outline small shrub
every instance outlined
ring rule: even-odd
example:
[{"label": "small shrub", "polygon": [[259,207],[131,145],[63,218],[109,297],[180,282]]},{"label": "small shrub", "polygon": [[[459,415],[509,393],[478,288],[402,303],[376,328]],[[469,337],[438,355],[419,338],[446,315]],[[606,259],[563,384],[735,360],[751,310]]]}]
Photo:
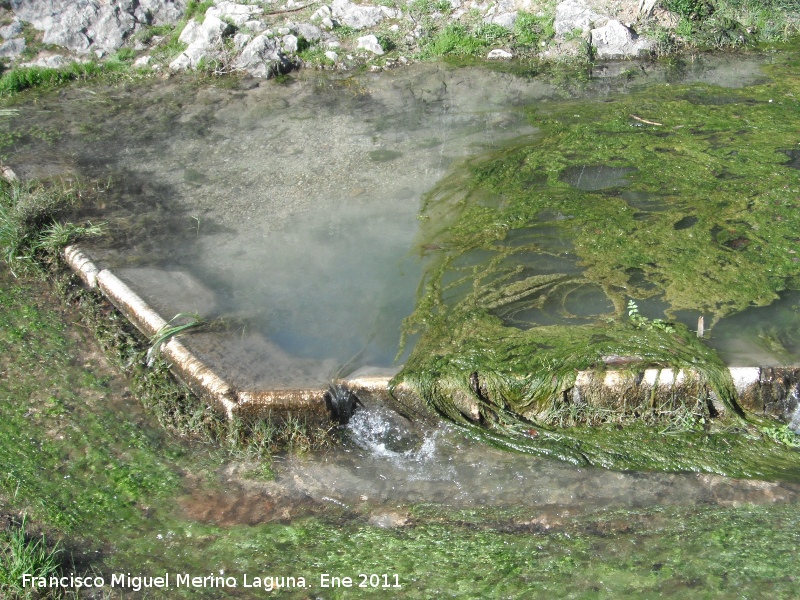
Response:
[{"label": "small shrub", "polygon": [[481,23],[474,29],[474,36],[484,41],[487,46],[497,44],[506,41],[510,36],[510,31],[501,25],[493,23]]},{"label": "small shrub", "polygon": [[664,0],[663,4],[664,8],[686,19],[695,20],[709,16],[714,12],[714,8],[712,4],[706,0]]},{"label": "small shrub", "polygon": [[448,14],[452,12],[452,7],[449,0],[415,0],[407,5],[405,9],[412,18],[416,20],[428,15],[435,13]]},{"label": "small shrub", "polygon": [[131,48],[120,48],[113,56],[113,60],[120,62],[129,62],[133,60],[136,55],[135,51]]},{"label": "small shrub", "polygon": [[663,331],[667,333],[675,333],[675,328],[667,322],[661,319],[650,319],[640,314],[638,307],[635,301],[629,300],[627,307],[630,321],[636,328],[654,331]]},{"label": "small shrub", "polygon": [[766,426],[761,428],[763,435],[771,439],[777,443],[785,445],[794,448],[800,448],[800,436],[795,433],[788,425],[784,425],[780,426]]},{"label": "small shrub", "polygon": [[434,36],[423,48],[421,54],[426,58],[453,55],[469,56],[476,55],[482,52],[486,49],[487,45],[485,41],[472,35],[464,25],[458,24],[450,24]]},{"label": "small shrub", "polygon": [[153,38],[159,36],[161,37],[171,35],[175,30],[175,25],[166,24],[165,25],[149,26],[142,29],[134,36],[136,40],[144,44],[149,44]]}]

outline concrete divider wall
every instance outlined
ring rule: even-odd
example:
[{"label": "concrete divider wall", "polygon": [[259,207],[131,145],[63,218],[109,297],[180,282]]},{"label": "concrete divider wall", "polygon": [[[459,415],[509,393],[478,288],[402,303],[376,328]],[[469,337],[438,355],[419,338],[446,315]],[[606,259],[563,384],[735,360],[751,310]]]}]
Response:
[{"label": "concrete divider wall", "polygon": [[[200,359],[177,339],[173,338],[162,346],[161,353],[167,360],[173,373],[195,393],[231,418],[239,416],[282,420],[291,415],[315,422],[330,421],[330,406],[327,388],[315,388],[286,390],[254,389],[237,389],[226,381],[225,377]],[[651,397],[655,395],[696,394],[697,374],[667,369],[647,369],[638,373],[629,371],[586,371],[578,373],[575,384],[565,396],[565,401],[610,407],[625,401]],[[771,416],[800,425],[800,367],[770,368],[748,367],[732,367],[730,370],[742,407],[753,413]],[[67,262],[89,288],[100,292],[146,336],[151,337],[167,325],[167,321],[110,271],[99,268],[87,254],[76,246],[68,246],[64,253]],[[383,403],[412,419],[436,419],[435,415],[427,405],[406,386],[398,386],[391,395],[389,389],[390,375],[356,376],[339,381],[357,396],[362,403]],[[459,408],[468,416],[476,414],[477,408],[468,397]]]}]

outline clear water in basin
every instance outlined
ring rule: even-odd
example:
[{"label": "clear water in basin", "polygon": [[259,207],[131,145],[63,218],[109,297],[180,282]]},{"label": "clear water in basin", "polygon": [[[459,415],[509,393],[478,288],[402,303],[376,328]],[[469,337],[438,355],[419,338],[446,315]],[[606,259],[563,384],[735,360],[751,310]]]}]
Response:
[{"label": "clear water in basin", "polygon": [[[1,126],[15,136],[14,154],[4,158],[23,177],[78,175],[100,187],[99,201],[82,209],[82,216],[107,223],[112,237],[87,244],[100,265],[113,268],[167,318],[179,312],[196,311],[208,317],[225,316],[237,324],[225,333],[187,337],[188,342],[239,386],[296,387],[322,385],[333,376],[367,365],[396,369],[401,322],[413,310],[425,260],[414,247],[421,198],[460,160],[536,139],[537,132],[527,117],[528,108],[575,97],[600,98],[644,85],[674,80],[675,74],[655,66],[635,79],[598,77],[579,86],[479,68],[460,68],[427,64],[383,74],[333,75],[305,72],[286,85],[245,81],[221,85],[165,82],[98,89],[80,87],[46,98]],[[757,60],[699,62],[682,72],[683,81],[703,81],[734,87],[764,79]],[[564,177],[575,186],[624,191],[630,168],[589,165]],[[576,288],[565,311],[580,318],[607,312],[609,306],[594,288]],[[630,197],[640,211],[659,211],[658,199]],[[541,214],[541,222],[568,219],[569,214]],[[563,247],[549,261],[572,260]],[[757,360],[775,361],[774,355],[755,353]]]}]

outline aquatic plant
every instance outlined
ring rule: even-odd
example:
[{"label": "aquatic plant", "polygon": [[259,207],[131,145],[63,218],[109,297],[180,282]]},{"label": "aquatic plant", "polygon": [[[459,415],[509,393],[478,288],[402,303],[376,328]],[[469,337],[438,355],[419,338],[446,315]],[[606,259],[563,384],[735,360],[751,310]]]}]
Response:
[{"label": "aquatic plant", "polygon": [[[171,339],[184,332],[191,329],[193,330],[207,325],[207,321],[201,317],[196,313],[185,313],[181,312],[172,317],[169,322],[151,337],[151,344],[146,355],[147,363],[151,366],[160,353],[161,347]],[[179,321],[186,321],[182,323]]]},{"label": "aquatic plant", "polygon": [[[427,266],[416,309],[404,324],[405,334],[422,334],[396,383],[409,383],[437,412],[480,435],[507,446],[589,462],[624,465],[627,457],[607,459],[585,432],[560,430],[558,424],[661,424],[661,431],[712,431],[739,427],[759,435],[743,418],[728,371],[719,356],[681,320],[710,316],[710,331],[719,320],[753,306],[766,306],[800,283],[800,259],[796,259],[800,182],[790,160],[798,141],[794,100],[800,88],[796,66],[778,80],[738,91],[704,86],[659,86],[632,97],[613,97],[602,103],[572,102],[539,105],[530,120],[542,133],[535,142],[500,150],[462,165],[425,198],[419,247]],[[629,373],[641,373],[646,367],[696,373],[687,394],[659,407],[645,394],[636,399],[619,397],[611,405],[586,403],[574,390],[578,371],[613,369],[620,360]],[[646,301],[666,304],[663,318],[644,316],[638,307]]]}]

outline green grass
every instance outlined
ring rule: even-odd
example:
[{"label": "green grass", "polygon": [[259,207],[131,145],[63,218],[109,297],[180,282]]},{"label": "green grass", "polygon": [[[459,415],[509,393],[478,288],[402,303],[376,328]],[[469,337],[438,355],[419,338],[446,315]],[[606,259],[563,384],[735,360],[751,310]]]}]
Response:
[{"label": "green grass", "polygon": [[189,0],[186,5],[184,16],[184,20],[195,19],[197,22],[202,23],[204,19],[206,11],[215,4],[213,0],[205,0],[201,1],[193,0]]},{"label": "green grass", "polygon": [[713,4],[707,0],[662,0],[661,5],[668,10],[686,19],[692,20],[707,16],[713,11]]},{"label": "green grass", "polygon": [[50,263],[62,248],[77,239],[102,235],[102,226],[89,224],[81,226],[70,223],[59,222],[58,217],[76,204],[77,195],[73,183],[65,181],[45,185],[0,181],[0,256],[13,274],[21,274],[39,271],[42,263]]},{"label": "green grass", "polygon": [[420,54],[421,58],[432,58],[448,56],[476,56],[485,52],[489,46],[489,41],[476,35],[466,26],[459,24],[450,24],[436,34],[428,41],[423,44]]},{"label": "green grass", "polygon": [[459,23],[451,23],[434,32],[428,39],[421,42],[420,57],[426,59],[445,57],[477,57],[485,55],[491,48],[502,47],[512,48],[519,55],[529,55],[538,53],[540,43],[548,41],[554,37],[553,17],[535,15],[520,11],[512,31],[498,24],[480,22],[471,24]]},{"label": "green grass", "polygon": [[542,16],[520,11],[514,24],[514,40],[516,45],[529,49],[537,48],[541,42],[546,42],[552,39],[555,34],[553,16]]},{"label": "green grass", "polygon": [[46,578],[59,574],[61,565],[60,560],[61,551],[57,545],[52,547],[48,545],[44,535],[37,537],[30,536],[26,529],[27,521],[24,517],[19,526],[13,526],[8,530],[0,532],[0,593],[13,598],[30,598],[39,596],[30,587],[23,585],[23,575]]},{"label": "green grass", "polygon": [[3,74],[0,78],[0,97],[12,96],[30,88],[47,88],[59,86],[72,81],[97,78],[103,75],[109,75],[118,74],[127,68],[122,61],[110,61],[105,63],[98,63],[94,62],[80,63],[74,62],[63,68],[32,67],[17,67]]},{"label": "green grass", "polygon": [[[220,489],[216,483],[221,455],[209,444],[187,444],[165,434],[131,399],[122,396],[127,384],[95,358],[94,340],[81,328],[65,324],[81,321],[81,314],[59,308],[41,283],[17,281],[0,274],[0,445],[0,505],[3,511],[26,511],[47,534],[46,541],[14,529],[14,556],[25,556],[27,570],[34,560],[45,566],[68,559],[76,574],[130,573],[154,576],[164,572],[204,574],[221,570],[242,582],[243,576],[305,576],[312,589],[282,591],[281,598],[307,598],[310,594],[327,598],[376,597],[428,598],[439,593],[462,598],[511,597],[684,597],[688,593],[710,598],[741,596],[789,598],[796,588],[794,550],[798,542],[798,511],[794,504],[724,508],[699,504],[672,508],[652,506],[638,510],[612,509],[572,518],[535,510],[491,507],[457,510],[431,505],[408,506],[411,526],[388,530],[366,524],[369,514],[332,507],[310,517],[294,509],[291,521],[220,526],[187,518],[180,508],[180,499],[199,483],[198,495]],[[397,575],[401,589],[320,589],[321,573],[352,577],[359,584],[358,573]],[[220,589],[180,589],[148,591],[148,598],[219,598]],[[237,598],[263,598],[263,590],[238,587]],[[8,534],[0,534],[0,548],[10,541]],[[107,590],[110,598],[118,598],[123,590]]]},{"label": "green grass", "polygon": [[654,28],[649,33],[659,39],[665,37],[675,37],[677,42],[667,43],[659,42],[663,54],[671,53],[682,48],[718,50],[745,45],[752,45],[760,43],[778,43],[787,41],[800,34],[800,6],[792,0],[716,0],[712,2],[705,0],[666,0],[662,4],[681,18],[674,31],[667,33]]},{"label": "green grass", "polygon": [[153,501],[163,494],[174,492],[177,479],[168,462],[154,456],[153,449],[158,439],[139,434],[130,422],[121,422],[103,402],[109,392],[107,376],[73,363],[77,350],[77,340],[68,335],[59,313],[32,299],[25,288],[6,282],[0,292],[3,309],[0,319],[5,333],[0,341],[0,353],[14,360],[3,365],[5,375],[0,385],[0,462],[3,466],[0,476],[0,490],[27,503],[27,510],[32,517],[68,532],[90,528],[99,520],[128,518],[136,514],[136,503]]}]

